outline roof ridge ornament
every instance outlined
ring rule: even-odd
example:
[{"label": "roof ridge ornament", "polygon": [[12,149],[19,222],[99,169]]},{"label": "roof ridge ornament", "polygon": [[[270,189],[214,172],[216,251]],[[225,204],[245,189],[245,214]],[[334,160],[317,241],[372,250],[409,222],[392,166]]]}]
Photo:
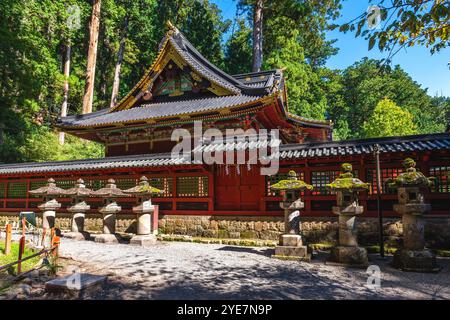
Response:
[{"label": "roof ridge ornament", "polygon": [[170,35],[178,33],[180,31],[170,22],[172,21],[168,20],[166,22],[167,29],[168,27],[168,32],[166,32]]}]

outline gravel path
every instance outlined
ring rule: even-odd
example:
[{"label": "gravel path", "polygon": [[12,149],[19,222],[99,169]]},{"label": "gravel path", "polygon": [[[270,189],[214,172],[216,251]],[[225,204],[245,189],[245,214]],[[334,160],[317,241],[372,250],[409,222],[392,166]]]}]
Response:
[{"label": "gravel path", "polygon": [[124,244],[112,245],[99,244],[91,241],[76,241],[63,239],[60,252],[62,256],[74,260],[74,264],[80,267],[81,271],[109,275],[107,289],[97,298],[110,299],[450,299],[450,259],[439,259],[439,264],[445,268],[438,274],[425,274],[401,272],[388,266],[386,261],[374,260],[373,264],[378,264],[382,272],[381,288],[375,290],[366,287],[367,275],[365,270],[349,269],[324,264],[325,254],[317,256],[312,263],[276,260],[269,258],[274,249],[266,248],[254,248],[223,245],[171,242],[161,242],[150,248],[137,247]]}]

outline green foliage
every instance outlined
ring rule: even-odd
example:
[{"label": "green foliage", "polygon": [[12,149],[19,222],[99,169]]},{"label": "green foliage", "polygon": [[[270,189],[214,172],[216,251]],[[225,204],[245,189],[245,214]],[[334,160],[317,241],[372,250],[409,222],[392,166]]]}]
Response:
[{"label": "green foliage", "polygon": [[363,125],[364,135],[369,138],[373,137],[396,136],[410,135],[416,133],[416,127],[413,121],[413,116],[409,112],[404,110],[398,106],[392,101],[386,98],[379,102],[370,118]]},{"label": "green foliage", "polygon": [[159,34],[161,39],[166,29],[165,24],[168,19],[182,32],[188,36],[189,40],[197,50],[218,67],[223,67],[224,57],[221,40],[222,36],[229,28],[231,22],[227,20],[223,21],[219,7],[215,4],[211,3],[207,0],[187,0],[183,1],[175,0],[164,0],[158,1],[157,14]]},{"label": "green foliage", "polygon": [[58,258],[50,254],[45,260],[44,258],[44,267],[47,268],[48,271],[50,275],[57,275],[58,271],[64,268],[64,266],[59,264],[58,263]]},{"label": "green foliage", "polygon": [[232,35],[228,40],[226,44],[225,55],[225,70],[230,74],[235,74],[246,73],[251,72],[252,66],[252,30],[245,25],[245,20],[239,19],[237,22],[237,28]]},{"label": "green foliage", "polygon": [[[388,59],[402,48],[416,45],[424,45],[429,48],[431,53],[436,52],[449,45],[450,23],[450,12],[448,6],[448,1],[442,0],[427,0],[421,1],[399,0],[390,1],[380,0],[370,0],[369,2],[378,6],[380,10],[361,14],[358,18],[351,21],[340,26],[340,31],[347,32],[356,32],[356,36],[364,37],[368,42],[369,50],[373,48],[377,45],[380,50],[390,50],[390,55]],[[374,27],[377,22],[378,16],[380,28],[368,28],[368,19]]]},{"label": "green foliage", "polygon": [[58,134],[49,130],[42,126],[36,133],[29,136],[23,145],[19,146],[18,149],[24,161],[59,161],[80,159],[87,158],[100,158],[104,156],[104,149],[103,145],[68,135],[66,137],[66,142],[62,147],[58,142]]},{"label": "green foliage", "polygon": [[281,68],[285,70],[284,72],[288,94],[288,106],[290,111],[304,117],[318,119],[324,119],[327,106],[327,102],[325,96],[321,93],[319,74],[313,71],[312,67],[305,61],[304,52],[297,39],[298,32],[294,32],[294,37],[287,38],[283,35],[278,36],[284,44],[280,49],[272,52],[270,56],[266,59],[265,68]]},{"label": "green foliage", "polygon": [[[62,63],[66,45],[71,45],[71,67],[69,81],[69,114],[80,114],[85,83],[86,58],[92,2],[83,0],[2,0],[0,7],[0,162],[63,160],[103,156],[103,147],[66,135],[66,143],[62,148],[58,143],[53,128],[61,108],[64,80]],[[341,6],[341,0],[274,0],[264,2],[263,48],[265,68],[284,68],[287,83],[289,111],[308,118],[331,119],[335,125],[334,139],[343,139],[365,137],[368,124],[364,127],[365,120],[374,118],[373,113],[381,99],[388,98],[411,115],[418,133],[442,132],[450,118],[450,99],[445,97],[431,97],[400,67],[380,67],[379,61],[365,59],[344,70],[331,70],[323,66],[328,58],[338,52],[333,43],[325,38],[325,32],[330,28],[329,20],[338,17]],[[125,50],[121,73],[119,98],[124,96],[140,79],[157,54],[158,45],[166,30],[165,24],[168,19],[182,31],[199,51],[213,63],[233,74],[251,71],[252,49],[252,11],[254,0],[238,0],[240,11],[247,14],[246,19],[238,18],[232,35],[223,47],[222,36],[230,29],[230,21],[223,19],[217,6],[207,0],[102,0],[97,63],[94,94],[94,111],[108,107],[111,94],[115,65],[121,39],[125,35]],[[422,5],[409,2],[399,17],[405,28],[402,33],[390,35],[387,40],[381,40],[381,33],[369,43],[384,41],[387,49],[391,40],[411,35],[413,16],[403,19],[403,15],[413,6]],[[418,25],[430,18],[429,25],[441,23],[445,17],[442,5],[438,4],[428,10],[415,12]],[[71,19],[70,4],[79,7],[79,28],[69,28],[67,21]],[[444,44],[446,28],[433,33],[436,51]],[[428,25],[415,31],[422,33]],[[367,32],[362,31],[361,36],[370,36]],[[394,0],[394,6],[404,2]],[[124,29],[126,18],[129,26]]]},{"label": "green foliage", "polygon": [[413,116],[413,121],[417,127],[416,133],[430,133],[443,132],[446,124],[446,110],[448,110],[448,100],[436,98],[432,99],[425,90],[402,69],[398,65],[393,68],[386,66],[382,66],[380,61],[365,58],[342,71],[339,76],[335,77],[334,81],[339,82],[332,93],[333,97],[327,100],[338,102],[329,104],[328,114],[335,124],[335,130],[346,134],[341,138],[361,138],[366,136],[362,125],[373,113],[380,100],[387,98],[391,100]]}]

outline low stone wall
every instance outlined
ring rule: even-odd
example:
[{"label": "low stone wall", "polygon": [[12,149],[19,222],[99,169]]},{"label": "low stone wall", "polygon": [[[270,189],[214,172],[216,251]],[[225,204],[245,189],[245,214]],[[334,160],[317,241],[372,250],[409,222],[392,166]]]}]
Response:
[{"label": "low stone wall", "polygon": [[[159,220],[159,233],[185,235],[197,237],[239,239],[277,240],[284,229],[283,217],[251,216],[200,216],[162,215]],[[302,217],[302,224],[303,236],[306,243],[336,243],[338,226],[337,217],[323,217],[319,218],[307,217]],[[450,218],[426,218],[425,237],[429,248],[450,249]],[[378,219],[358,217],[358,238],[361,245],[378,245]],[[391,246],[397,246],[401,244],[402,230],[401,220],[396,218],[385,218],[384,225],[385,242]],[[116,225],[117,232],[130,233],[136,233],[136,223],[134,215],[118,215]],[[86,230],[92,232],[100,232],[102,228],[101,214],[88,214],[85,223]],[[70,230],[70,215],[62,213],[56,216],[56,226],[62,230]],[[8,221],[18,220],[17,214],[0,213],[0,227]],[[42,223],[39,213],[38,215],[38,224]]]}]

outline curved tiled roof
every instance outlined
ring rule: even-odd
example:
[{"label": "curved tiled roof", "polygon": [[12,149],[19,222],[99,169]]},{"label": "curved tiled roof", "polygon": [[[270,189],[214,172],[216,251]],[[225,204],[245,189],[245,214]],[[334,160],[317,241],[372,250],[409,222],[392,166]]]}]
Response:
[{"label": "curved tiled roof", "polygon": [[[333,157],[352,155],[372,154],[374,146],[378,144],[382,153],[390,152],[436,151],[450,149],[450,133],[382,138],[327,142],[321,143],[311,143],[280,145],[278,153],[273,154],[271,158],[278,158],[284,160],[304,158]],[[33,163],[5,164],[0,166],[0,175],[36,173],[63,172],[86,170],[121,168],[128,168],[183,165],[192,163],[197,164],[202,164],[191,159],[181,157],[172,159],[170,153],[154,154],[112,157],[97,159],[91,159],[68,161]],[[226,141],[222,144],[214,143],[198,147],[193,153],[204,151],[238,150],[248,148],[252,148],[252,144],[247,142],[234,142]],[[263,142],[255,147],[275,146],[280,142],[276,140]]]},{"label": "curved tiled roof", "polygon": [[230,108],[237,107],[251,103],[255,103],[263,97],[258,96],[238,95],[234,96],[230,96],[212,97],[199,99],[154,103],[142,105],[142,106],[120,111],[109,113],[105,110],[99,111],[91,114],[65,117],[57,124],[61,127],[89,127],[102,126],[112,124],[130,122],[135,122],[140,120],[159,119],[181,115],[186,115],[218,110],[225,108]]},{"label": "curved tiled roof", "polygon": [[392,152],[432,151],[439,150],[446,150],[450,149],[450,133],[439,133],[437,134],[421,135],[397,137],[393,137],[366,139],[314,143],[294,144],[282,145],[278,153],[273,155],[274,158],[287,159],[307,158],[328,157],[354,155],[372,154],[376,144],[378,144],[381,153]]},{"label": "curved tiled roof", "polygon": [[190,163],[183,158],[172,159],[170,153],[166,153],[164,154],[154,154],[131,156],[127,156],[111,157],[95,159],[88,159],[68,161],[44,162],[25,163],[0,165],[0,174],[19,174],[36,173],[59,172],[66,172],[84,170],[99,170],[103,169],[120,168],[151,167],[156,166],[179,165]]}]

